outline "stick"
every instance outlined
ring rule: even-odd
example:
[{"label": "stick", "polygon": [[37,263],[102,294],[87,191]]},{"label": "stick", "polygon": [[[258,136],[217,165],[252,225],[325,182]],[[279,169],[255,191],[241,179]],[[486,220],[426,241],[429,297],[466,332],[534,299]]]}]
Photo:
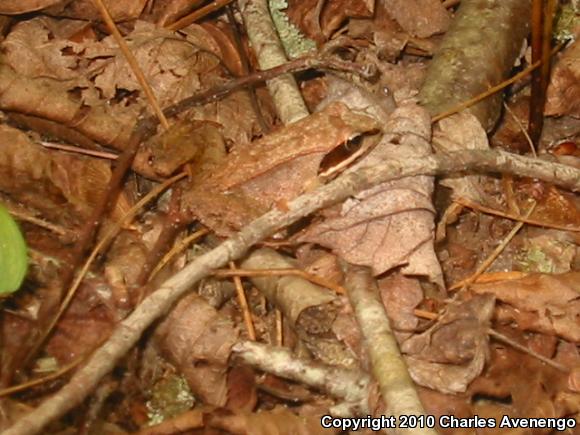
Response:
[{"label": "stick", "polygon": [[243,228],[240,232],[211,251],[199,257],[161,285],[159,289],[150,295],[124,320],[119,324],[106,343],[92,355],[85,366],[79,370],[61,390],[46,400],[32,412],[20,419],[10,428],[5,431],[4,435],[38,434],[52,421],[68,412],[84,400],[99,382],[134,345],[146,329],[156,320],[169,311],[176,301],[188,291],[194,283],[209,275],[212,269],[223,267],[229,262],[240,258],[253,245],[300,219],[324,207],[332,205],[376,184],[409,176],[427,175],[431,176],[469,170],[484,172],[492,171],[536,178],[568,188],[574,191],[580,191],[580,170],[573,167],[492,150],[466,150],[443,155],[434,155],[416,159],[386,161],[379,165],[362,168],[355,172],[342,175],[330,183],[297,198],[289,203],[287,211],[273,209]]}]

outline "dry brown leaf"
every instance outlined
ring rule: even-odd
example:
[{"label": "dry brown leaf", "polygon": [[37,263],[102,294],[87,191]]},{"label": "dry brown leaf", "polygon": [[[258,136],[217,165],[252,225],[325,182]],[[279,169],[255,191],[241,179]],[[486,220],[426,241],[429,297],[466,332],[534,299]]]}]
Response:
[{"label": "dry brown leaf", "polygon": [[169,24],[172,24],[180,18],[199,7],[205,1],[201,0],[155,0],[150,12],[141,18],[156,23],[157,26],[164,27]]},{"label": "dry brown leaf", "polygon": [[[37,11],[38,11],[56,4],[63,2],[63,0],[3,0],[0,4],[0,14],[14,15]],[[72,0],[68,0],[69,2]]]},{"label": "dry brown leaf", "polygon": [[[580,394],[571,393],[567,388],[567,377],[560,371],[553,368],[530,356],[503,344],[491,346],[491,355],[489,363],[484,373],[470,385],[468,392],[471,397],[485,397],[499,399],[500,403],[490,400],[478,403],[474,409],[474,413],[484,412],[490,416],[507,415],[514,417],[555,418],[574,415],[580,411]],[[519,334],[520,338],[510,337],[514,340],[529,346],[523,334]],[[509,327],[506,331],[500,330],[505,335],[513,335],[513,329]],[[483,410],[481,406],[485,403],[491,408]],[[503,433],[509,434],[514,433],[512,429]]]},{"label": "dry brown leaf", "polygon": [[[64,1],[56,4],[44,10],[44,13],[58,17],[65,17],[83,20],[98,21],[102,21],[102,17],[93,0],[76,0],[72,1]],[[108,10],[114,21],[119,22],[133,20],[139,17],[147,3],[147,0],[102,0]]]},{"label": "dry brown leaf", "polygon": [[[433,251],[434,210],[431,201],[433,181],[430,177],[412,177],[381,184],[358,194],[343,203],[324,212],[324,220],[313,224],[300,236],[298,240],[318,243],[333,250],[335,254],[354,264],[370,266],[376,276],[401,265],[404,274],[427,276],[434,282],[442,286],[442,273],[437,259]],[[409,157],[419,158],[430,153],[430,145],[427,140],[430,130],[430,122],[427,113],[416,105],[398,108],[389,119],[386,128],[388,133],[367,157],[353,167],[353,172],[360,166],[377,164],[384,160]]]},{"label": "dry brown leaf", "polygon": [[[73,128],[94,141],[120,149],[124,149],[137,116],[148,104],[135,77],[111,36],[101,41],[86,41],[78,43],[64,37],[55,37],[53,19],[37,18],[17,25],[0,47],[6,51],[0,66],[0,109],[27,114],[57,122]],[[211,35],[199,25],[188,26],[184,37],[144,22],[136,22],[134,31],[125,37],[153,89],[162,107],[193,94],[202,87],[207,88],[223,83],[226,75],[220,63],[221,50]],[[238,91],[220,101],[193,109],[184,115],[191,119],[214,121],[225,127],[223,132],[226,139],[236,143],[248,142],[259,128],[246,91]]]},{"label": "dry brown leaf", "polygon": [[380,0],[384,2],[389,13],[401,26],[404,30],[413,36],[424,38],[431,36],[435,34],[445,32],[448,28],[451,21],[449,13],[442,4],[441,0]]},{"label": "dry brown leaf", "polygon": [[[327,39],[343,24],[345,20],[352,17],[359,18],[372,16],[374,11],[374,1],[370,0],[327,0],[323,2],[323,7],[318,18],[316,15],[317,6],[320,0],[288,0],[288,7],[286,12],[291,22],[298,26],[309,38],[316,40],[320,42]],[[318,24],[316,21],[317,17],[319,20]]]},{"label": "dry brown leaf", "polygon": [[218,406],[224,406],[228,399],[227,394],[228,390],[227,381],[228,367],[227,362],[233,345],[238,339],[239,333],[230,318],[219,313],[202,298],[195,293],[181,300],[164,322],[159,326],[156,335],[159,345],[168,360],[177,366],[184,375],[192,391],[206,403]]},{"label": "dry brown leaf", "polygon": [[396,273],[379,280],[378,283],[382,300],[393,330],[399,343],[410,337],[413,332],[417,328],[419,319],[415,316],[414,311],[423,299],[423,291],[418,281],[419,280],[407,278],[400,274]]},{"label": "dry brown leaf", "polygon": [[35,144],[21,131],[5,125],[0,125],[0,190],[29,207],[38,210],[49,220],[66,226],[75,223],[79,223],[88,217],[94,205],[102,194],[111,175],[110,165],[108,161],[95,159],[47,150]]},{"label": "dry brown leaf", "polygon": [[[191,95],[200,88],[202,84],[214,84],[220,75],[220,52],[210,35],[199,26],[190,30],[185,40],[176,36],[173,32],[158,28],[149,23],[137,21],[134,29],[125,39],[146,76],[147,82],[156,92],[157,100],[162,108]],[[118,51],[117,42],[111,37],[107,37],[100,44],[87,47],[85,57],[94,60],[95,64],[102,66],[94,78],[95,85],[108,100],[115,97],[119,89],[131,92],[140,91],[141,87],[126,60]],[[103,61],[97,60],[107,56],[110,58]]]},{"label": "dry brown leaf", "polygon": [[475,297],[465,302],[457,302],[448,305],[446,311],[439,319],[435,325],[425,332],[414,336],[402,343],[401,350],[405,355],[411,376],[416,383],[445,393],[451,393],[464,392],[470,383],[482,372],[488,352],[488,331],[496,299],[490,295],[484,295]]},{"label": "dry brown leaf", "polygon": [[580,342],[580,330],[577,325],[580,317],[580,272],[571,272],[559,275],[532,274],[520,279],[484,284],[475,284],[471,287],[472,291],[482,294],[487,293],[494,294],[498,300],[505,304],[498,315],[505,322],[515,322],[520,329],[540,332],[548,334],[555,334],[567,340],[574,342]]},{"label": "dry brown leaf", "polygon": [[[437,125],[433,133],[433,145],[437,152],[444,153],[456,151],[463,149],[489,149],[487,134],[476,117],[464,111],[449,117],[441,120]],[[468,176],[463,175],[460,177],[446,178],[440,184],[451,188],[456,196],[467,198],[480,203],[484,201],[485,195],[481,192],[480,181],[482,177],[476,175]]]},{"label": "dry brown leaf", "polygon": [[[48,354],[55,357],[59,363],[65,365],[93,351],[104,339],[108,337],[115,327],[120,314],[115,312],[115,308],[110,305],[111,289],[101,278],[95,276],[84,280],[69,308],[60,320],[47,344],[47,350]],[[42,319],[38,324],[46,324],[46,319]],[[45,313],[51,319],[54,313]],[[42,310],[47,312],[47,307],[43,305]],[[27,344],[32,345],[33,341]]]},{"label": "dry brown leaf", "polygon": [[226,406],[229,410],[252,412],[257,404],[257,392],[255,375],[253,370],[248,367],[240,366],[242,367],[232,367],[228,376],[228,400]]},{"label": "dry brown leaf", "polygon": [[576,40],[559,58],[554,66],[547,92],[547,97],[545,111],[545,115],[556,116],[569,115],[577,118],[580,117],[580,41]]},{"label": "dry brown leaf", "polygon": [[287,409],[282,407],[278,407],[270,411],[264,411],[256,413],[223,413],[216,412],[211,415],[209,421],[209,425],[215,428],[219,428],[233,434],[246,435],[310,435],[338,433],[338,429],[326,429],[321,426],[320,421],[320,416],[298,416]]},{"label": "dry brown leaf", "polygon": [[[554,186],[548,185],[546,186],[543,182],[539,187],[532,182],[528,183],[518,183],[518,190],[524,191],[537,198],[537,206],[530,218],[557,225],[568,225],[576,228],[580,227],[580,204],[577,197],[570,193],[561,190]],[[539,189],[540,191],[540,198],[533,193]]]},{"label": "dry brown leaf", "polygon": [[392,19],[387,10],[385,2],[380,1],[377,5],[375,13],[372,18],[358,19],[351,19],[349,22],[349,35],[355,38],[359,38],[364,37],[369,40],[374,42],[379,59],[384,59],[390,62],[395,62],[404,48],[408,41],[409,35],[403,31],[394,19]]}]

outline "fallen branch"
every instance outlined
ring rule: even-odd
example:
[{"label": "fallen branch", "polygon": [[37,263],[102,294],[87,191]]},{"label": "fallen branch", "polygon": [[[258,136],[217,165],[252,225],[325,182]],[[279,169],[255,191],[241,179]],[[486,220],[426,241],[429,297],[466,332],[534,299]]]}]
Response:
[{"label": "fallen branch", "polygon": [[[379,385],[382,398],[386,405],[386,414],[395,416],[397,422],[406,416],[414,415],[418,417],[426,414],[400,351],[382,302],[379,295],[379,291],[370,268],[358,266],[349,266],[346,272],[346,284],[348,296],[355,313],[364,340],[365,346],[369,354],[372,373]],[[418,426],[407,428],[396,427],[391,430],[392,434],[397,435],[405,433],[419,435],[437,435],[436,431],[431,428]]]},{"label": "fallen branch", "polygon": [[232,357],[237,361],[263,371],[300,383],[327,393],[333,396],[344,400],[351,412],[348,416],[358,414],[366,415],[370,413],[368,405],[369,387],[371,383],[371,379],[365,372],[361,371],[326,365],[295,357],[289,349],[282,347],[274,347],[251,341],[241,341],[232,347]]},{"label": "fallen branch", "polygon": [[535,178],[562,186],[574,191],[580,191],[580,170],[573,167],[498,151],[484,150],[457,151],[446,155],[434,155],[416,159],[388,161],[375,166],[362,168],[355,172],[346,174],[327,184],[290,202],[286,211],[274,209],[249,224],[236,235],[209,252],[199,257],[162,284],[160,288],[149,296],[124,320],[119,324],[106,343],[91,356],[86,365],[71,378],[70,382],[31,413],[18,420],[13,426],[5,431],[4,435],[36,434],[43,430],[49,423],[75,407],[89,395],[103,376],[110,372],[121,358],[132,348],[146,329],[157,319],[164,315],[182,295],[189,291],[194,283],[209,275],[212,269],[223,267],[230,261],[240,258],[251,246],[313,212],[346,199],[361,190],[386,181],[409,176],[447,174],[470,170],[474,171],[506,173]]}]

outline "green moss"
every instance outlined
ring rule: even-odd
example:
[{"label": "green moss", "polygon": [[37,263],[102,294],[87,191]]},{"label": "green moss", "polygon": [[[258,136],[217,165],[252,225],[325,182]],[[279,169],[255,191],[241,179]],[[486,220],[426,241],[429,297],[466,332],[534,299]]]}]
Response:
[{"label": "green moss", "polygon": [[524,272],[552,273],[556,267],[553,262],[539,247],[533,246],[531,248],[522,252],[521,258],[519,262],[521,267]]},{"label": "green moss", "polygon": [[580,1],[574,1],[563,5],[559,11],[555,21],[555,25],[553,34],[554,38],[560,42],[563,42],[574,39],[574,31],[575,27],[580,26]]},{"label": "green moss", "polygon": [[156,383],[150,392],[151,398],[146,404],[148,411],[149,425],[153,425],[158,424],[169,418],[179,415],[191,409],[195,402],[194,398],[185,379],[181,376],[175,375],[171,375]]}]

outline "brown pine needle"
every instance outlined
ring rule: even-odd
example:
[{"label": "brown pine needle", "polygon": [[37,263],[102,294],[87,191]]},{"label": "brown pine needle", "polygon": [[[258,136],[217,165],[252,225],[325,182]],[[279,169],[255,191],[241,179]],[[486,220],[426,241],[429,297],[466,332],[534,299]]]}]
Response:
[{"label": "brown pine needle", "polygon": [[[500,244],[477,269],[473,275],[451,286],[449,290],[455,290],[466,286],[472,283],[482,274],[486,271],[502,252],[513,238],[525,224],[524,220],[520,220]],[[536,203],[534,202],[526,214],[524,219],[528,218],[536,207]]]},{"label": "brown pine needle", "polygon": [[182,29],[195,22],[226,5],[233,2],[233,0],[217,0],[198,9],[175,22],[171,24],[165,26],[167,29],[175,31]]},{"label": "brown pine needle", "polygon": [[555,224],[551,223],[514,215],[514,214],[502,212],[502,211],[487,207],[477,203],[473,202],[466,198],[459,197],[453,200],[462,206],[487,214],[525,223],[530,225],[566,231],[576,232],[580,232],[580,227]]},{"label": "brown pine needle", "polygon": [[27,222],[44,229],[54,233],[60,236],[67,237],[74,240],[75,236],[74,232],[66,228],[56,224],[47,221],[41,218],[36,217],[23,207],[19,207],[17,208],[5,203],[3,203],[6,207],[11,215],[18,220],[23,222]]},{"label": "brown pine needle", "polygon": [[[233,275],[233,279],[236,289],[239,304],[243,314],[245,324],[249,339],[256,342],[256,335],[254,326],[251,314],[241,280],[240,275]],[[232,272],[237,272],[236,267],[233,261],[228,264]]]},{"label": "brown pine needle", "polygon": [[38,142],[45,148],[65,151],[77,154],[87,155],[93,157],[101,158],[109,160],[115,160],[118,158],[118,154],[102,151],[92,150],[70,145],[49,142],[43,141]]},{"label": "brown pine needle", "polygon": [[44,376],[40,378],[34,379],[20,384],[5,388],[0,390],[0,397],[8,396],[9,395],[27,390],[27,389],[32,388],[57,379],[69,372],[76,367],[86,359],[90,354],[90,352],[79,357],[55,372]]},{"label": "brown pine needle", "polygon": [[154,112],[157,116],[164,129],[169,129],[169,124],[159,105],[154,93],[143,73],[137,61],[114,22],[107,8],[101,0],[92,0],[99,11],[109,30],[115,39],[138,81],[144,91],[149,102]]},{"label": "brown pine needle", "polygon": [[35,354],[38,349],[50,334],[69,305],[94,260],[101,251],[115,236],[123,227],[131,221],[138,212],[149,202],[155,198],[174,183],[186,177],[186,173],[182,172],[158,185],[127,211],[121,219],[113,225],[109,229],[101,240],[97,244],[85,262],[68,291],[65,298],[62,302],[59,310],[41,336],[31,354]]},{"label": "brown pine needle", "polygon": [[534,144],[527,130],[523,125],[521,121],[506,103],[504,101],[503,105],[506,110],[514,120],[518,126],[520,130],[524,135],[526,139],[533,157],[537,157],[537,155]]},{"label": "brown pine needle", "polygon": [[214,276],[222,277],[237,276],[251,277],[252,276],[275,276],[292,275],[299,276],[315,284],[332,290],[339,294],[346,294],[345,289],[341,286],[325,279],[299,269],[293,269],[289,268],[287,269],[236,269],[235,271],[224,269],[218,269],[213,272]]},{"label": "brown pine needle", "polygon": [[210,232],[206,229],[202,229],[193,233],[174,245],[172,249],[164,255],[150,275],[149,280],[150,281],[155,277],[160,270],[176,256],[183,252],[187,247],[204,236]]},{"label": "brown pine needle", "polygon": [[558,370],[566,373],[570,373],[570,369],[563,365],[543,356],[540,354],[527,347],[522,345],[508,337],[490,328],[489,328],[487,332],[492,337],[512,347],[533,357]]},{"label": "brown pine needle", "polygon": [[[490,96],[500,91],[524,77],[528,75],[533,71],[542,65],[542,61],[537,61],[509,79],[504,81],[484,92],[448,110],[438,114],[432,118],[432,124],[438,121],[461,111],[472,106]],[[561,43],[552,50],[551,56],[558,51],[565,45]]]},{"label": "brown pine needle", "polygon": [[[506,336],[498,332],[491,328],[489,328],[487,332],[491,337],[535,358],[556,369],[565,373],[570,373],[570,369],[565,366],[550,359],[542,355]],[[439,314],[423,310],[415,309],[414,314],[418,317],[430,320],[438,320]]]}]

